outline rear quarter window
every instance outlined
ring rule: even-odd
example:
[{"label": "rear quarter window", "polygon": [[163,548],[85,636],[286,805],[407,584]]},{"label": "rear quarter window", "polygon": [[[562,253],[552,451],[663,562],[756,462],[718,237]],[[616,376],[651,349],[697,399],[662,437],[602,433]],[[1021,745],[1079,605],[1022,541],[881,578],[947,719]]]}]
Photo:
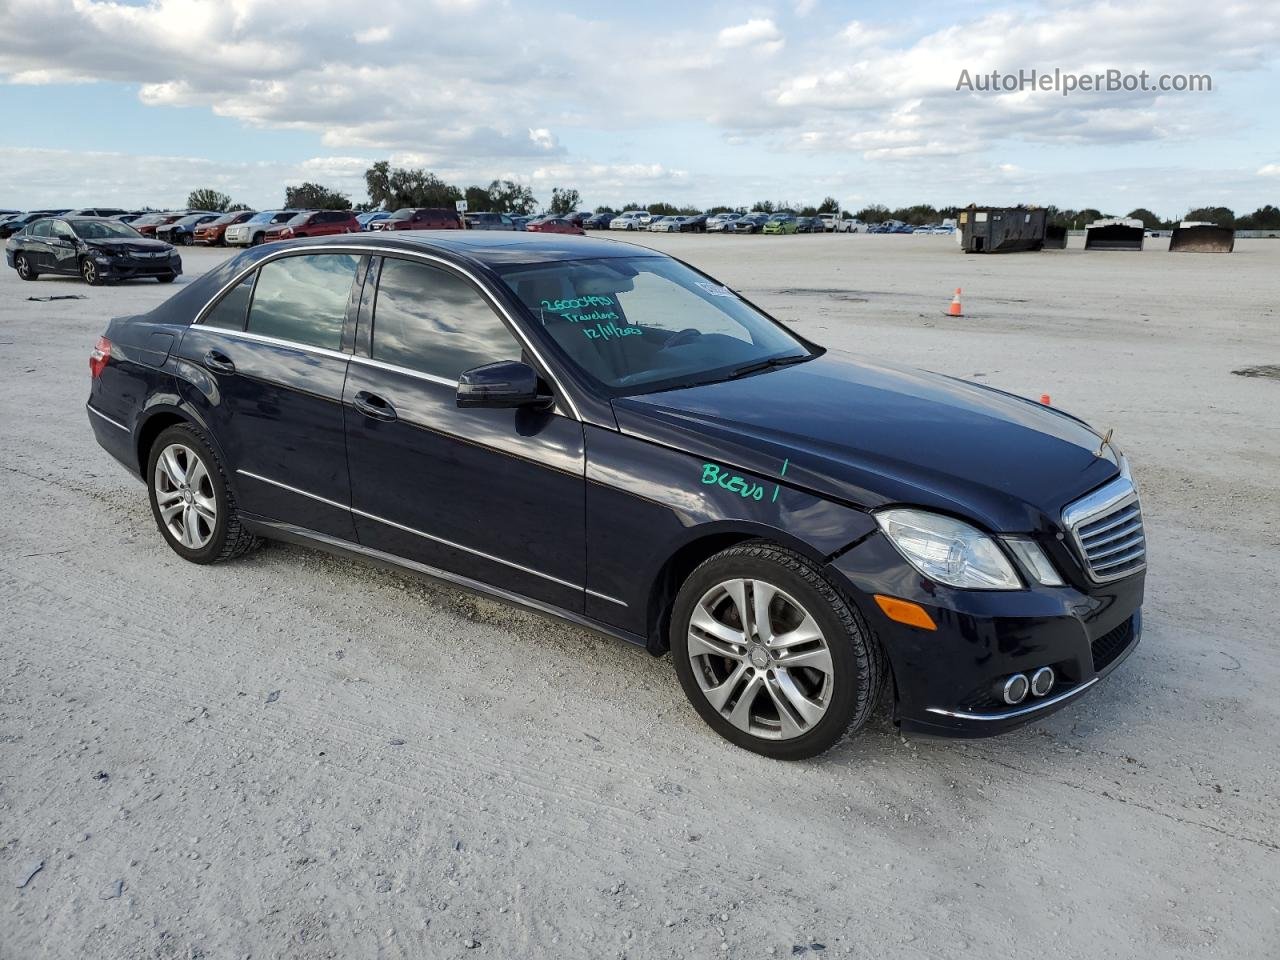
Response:
[{"label": "rear quarter window", "polygon": [[244,330],[247,312],[256,275],[256,271],[246,276],[242,281],[227,291],[201,321],[202,325],[221,329]]}]

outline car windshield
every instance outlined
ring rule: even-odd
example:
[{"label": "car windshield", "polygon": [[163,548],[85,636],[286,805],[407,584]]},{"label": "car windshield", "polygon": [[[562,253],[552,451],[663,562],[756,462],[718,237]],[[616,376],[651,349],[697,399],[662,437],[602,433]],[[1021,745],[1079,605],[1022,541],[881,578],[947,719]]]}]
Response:
[{"label": "car windshield", "polygon": [[291,226],[297,226],[306,223],[311,214],[307,213],[298,213],[288,220],[286,225]]},{"label": "car windshield", "polygon": [[238,212],[232,212],[223,215],[207,223],[210,226],[232,224],[241,214]]},{"label": "car windshield", "polygon": [[141,239],[141,235],[130,226],[117,221],[103,220],[75,220],[69,222],[75,233],[81,238],[87,240],[112,239]]},{"label": "car windshield", "polygon": [[401,208],[392,213],[390,219],[403,220],[411,219],[415,211],[415,208]]},{"label": "car windshield", "polygon": [[771,361],[794,362],[814,356],[809,347],[726,288],[681,263],[666,257],[628,257],[514,266],[503,272],[502,278],[564,356],[608,390],[619,395],[651,391],[729,378]]},{"label": "car windshield", "polygon": [[136,225],[144,225],[159,224],[163,219],[163,214],[145,214],[132,222]]},{"label": "car windshield", "polygon": [[187,226],[194,225],[203,218],[207,218],[209,214],[196,214],[183,217],[176,221],[175,225],[180,225]]},{"label": "car windshield", "polygon": [[267,223],[271,222],[276,213],[272,211],[267,211],[256,214],[247,222],[252,223]]}]

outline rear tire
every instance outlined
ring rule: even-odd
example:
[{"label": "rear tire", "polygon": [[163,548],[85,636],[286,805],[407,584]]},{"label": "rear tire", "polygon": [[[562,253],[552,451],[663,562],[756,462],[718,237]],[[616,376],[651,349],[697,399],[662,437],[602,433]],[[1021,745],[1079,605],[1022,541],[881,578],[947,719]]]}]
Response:
[{"label": "rear tire", "polygon": [[167,543],[180,557],[193,563],[208,564],[240,556],[254,547],[259,542],[240,522],[234,497],[227,480],[225,470],[204,435],[191,424],[178,424],[161,431],[148,454],[146,477],[150,504],[157,526]]},{"label": "rear tire", "polygon": [[[769,541],[752,540],[720,552],[695,569],[677,594],[671,620],[670,646],[679,681],[694,708],[715,731],[737,746],[780,760],[808,759],[824,752],[861,728],[875,708],[886,671],[882,650],[858,611],[810,559]],[[742,626],[745,607],[747,630]]]},{"label": "rear tire", "polygon": [[34,281],[38,279],[39,274],[31,265],[29,258],[24,254],[20,253],[15,256],[15,269],[21,279],[28,281]]}]

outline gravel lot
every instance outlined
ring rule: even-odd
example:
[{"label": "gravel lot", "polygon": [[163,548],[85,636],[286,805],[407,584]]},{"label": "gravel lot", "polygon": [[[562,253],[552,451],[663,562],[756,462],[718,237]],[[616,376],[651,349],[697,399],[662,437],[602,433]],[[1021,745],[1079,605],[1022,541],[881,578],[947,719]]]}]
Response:
[{"label": "gravel lot", "polygon": [[[1277,752],[1280,595],[1280,381],[1232,371],[1280,363],[1280,241],[1240,241],[1233,256],[1169,255],[1158,239],[1143,253],[962,256],[948,237],[719,237],[645,237],[713,273],[820,343],[961,375],[1052,402],[1114,431],[1142,486],[1152,556],[1144,643],[1111,679],[1077,705],[1011,736],[968,744],[900,738],[883,712],[855,742],[817,762],[787,766],[722,743],[684,702],[669,661],[532,614],[319,553],[277,545],[211,569],[178,560],[155,531],[142,488],[96,446],[86,420],[87,356],[107,317],[148,309],[174,291],[151,282],[102,288],[50,277],[32,285],[0,272],[0,958],[631,957],[990,957],[1030,951],[1060,957],[1276,957],[1280,949],[1280,760]],[[223,251],[184,253],[189,278],[221,260]],[[964,287],[965,318],[943,317],[954,286]]]}]

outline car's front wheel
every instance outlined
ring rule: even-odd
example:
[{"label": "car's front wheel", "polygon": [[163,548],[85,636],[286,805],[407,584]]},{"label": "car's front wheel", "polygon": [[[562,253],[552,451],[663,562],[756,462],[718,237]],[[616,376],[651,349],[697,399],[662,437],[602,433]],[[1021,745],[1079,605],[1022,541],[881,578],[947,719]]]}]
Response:
[{"label": "car's front wheel", "polygon": [[170,546],[178,555],[191,562],[205,564],[235,557],[251,549],[258,541],[240,523],[234,498],[219,460],[206,439],[192,425],[178,424],[162,431],[152,446],[148,459],[147,478],[150,504],[158,528]]},{"label": "car's front wheel", "polygon": [[38,272],[34,269],[27,255],[23,253],[19,253],[15,257],[14,263],[16,271],[20,278],[27,281],[33,281],[39,278]]},{"label": "car's front wheel", "polygon": [[876,704],[884,669],[883,654],[857,610],[808,558],[776,544],[757,540],[734,546],[708,559],[689,576],[677,596],[671,621],[671,648],[679,680],[695,709],[712,728],[734,744],[775,759],[796,760],[817,756],[863,725]]},{"label": "car's front wheel", "polygon": [[90,257],[86,257],[82,259],[80,272],[83,279],[88,285],[102,285],[103,279],[100,271],[94,260]]}]

